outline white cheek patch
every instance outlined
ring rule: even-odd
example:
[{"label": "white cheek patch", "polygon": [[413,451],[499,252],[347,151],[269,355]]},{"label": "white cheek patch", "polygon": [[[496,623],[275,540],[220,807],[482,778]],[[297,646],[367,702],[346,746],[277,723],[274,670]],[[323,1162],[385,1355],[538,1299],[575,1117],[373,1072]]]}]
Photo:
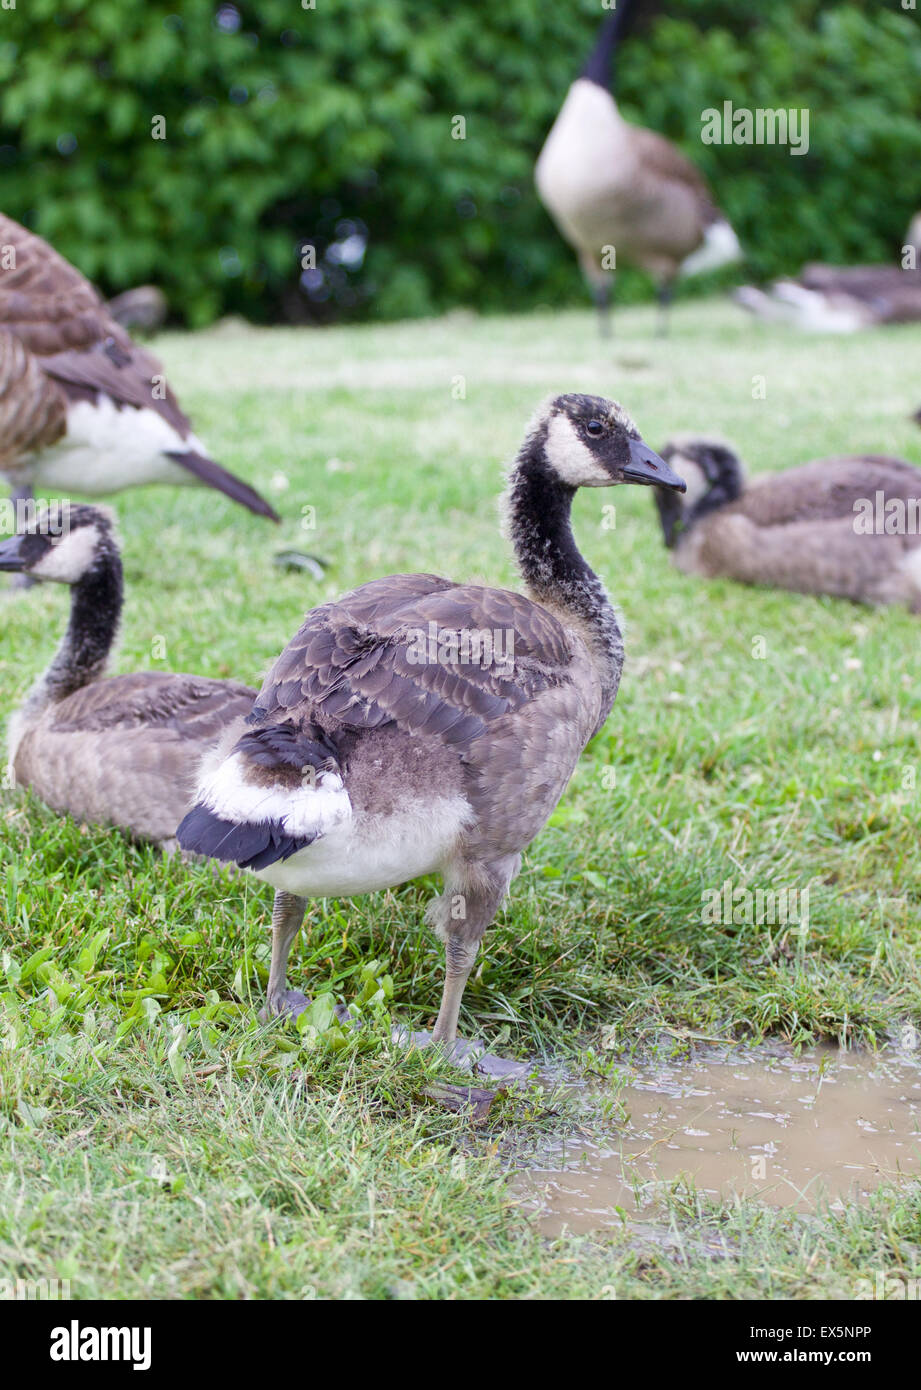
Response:
[{"label": "white cheek patch", "polygon": [[92,565],[100,538],[98,529],[90,524],[73,530],[56,542],[40,562],[31,568],[30,573],[37,578],[69,584],[75,584]]},{"label": "white cheek patch", "polygon": [[565,415],[558,414],[551,417],[548,429],[546,455],[551,466],[562,480],[573,487],[588,486],[608,486],[614,481],[611,476],[596,459],[589,448],[579,439],[571,422]]}]

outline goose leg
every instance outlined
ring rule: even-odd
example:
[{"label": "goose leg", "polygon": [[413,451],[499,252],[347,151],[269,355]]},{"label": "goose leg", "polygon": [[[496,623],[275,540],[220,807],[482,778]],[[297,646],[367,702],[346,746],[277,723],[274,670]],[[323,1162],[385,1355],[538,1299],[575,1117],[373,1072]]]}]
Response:
[{"label": "goose leg", "polygon": [[278,889],[275,894],[272,918],[272,948],[266,1004],[260,1014],[260,1020],[265,1022],[274,1016],[287,1012],[296,1017],[309,1003],[307,997],[298,991],[286,989],[286,970],[291,947],[301,927],[306,907],[306,899]]},{"label": "goose leg", "polygon": [[593,287],[593,297],[599,314],[599,336],[604,340],[610,339],[612,335],[610,304],[611,304],[611,291],[609,282],[597,284]]},{"label": "goose leg", "polygon": [[590,288],[599,316],[599,331],[601,339],[609,339],[612,335],[610,309],[612,294],[613,274],[608,270],[603,269],[600,260],[591,252],[581,252],[579,258],[581,268]]},{"label": "goose leg", "polygon": [[659,285],[657,295],[659,308],[656,332],[658,337],[667,337],[669,324],[669,310],[673,299],[674,281],[666,280]]},{"label": "goose leg", "polygon": [[455,872],[446,874],[444,893],[430,904],[426,917],[446,946],[446,974],[439,1014],[432,1035],[396,1030],[397,1041],[422,1046],[440,1043],[455,1065],[475,1067],[478,1071],[498,1077],[527,1075],[528,1066],[487,1054],[481,1043],[464,1041],[457,1036],[458,1019],[463,993],[485,931],[493,919],[520,865],[520,855],[513,854],[486,865],[461,866]]},{"label": "goose leg", "polygon": [[457,1025],[462,997],[479,948],[479,939],[471,943],[456,935],[448,935],[446,942],[446,974],[441,1005],[431,1040],[437,1043],[454,1044],[457,1040]]},{"label": "goose leg", "polygon": [[[34,502],[34,493],[32,487],[28,484],[13,486],[10,493],[10,499],[14,512],[14,516],[18,520],[19,503]],[[30,575],[26,573],[17,573],[12,578],[10,586],[12,590],[25,590],[35,586],[38,582]]]}]

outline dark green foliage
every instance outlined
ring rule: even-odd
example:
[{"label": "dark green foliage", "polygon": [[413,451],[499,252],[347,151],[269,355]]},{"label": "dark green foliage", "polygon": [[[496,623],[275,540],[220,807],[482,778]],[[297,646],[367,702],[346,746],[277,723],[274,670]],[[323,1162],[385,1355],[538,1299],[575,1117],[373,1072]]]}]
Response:
[{"label": "dark green foliage", "polygon": [[[109,292],[149,279],[163,285],[176,314],[198,324],[229,311],[260,319],[416,315],[462,303],[493,310],[577,300],[583,295],[577,268],[534,196],[531,169],[542,139],[589,47],[602,10],[596,0],[550,5],[531,0],[466,0],[461,6],[411,5],[402,0],[316,0],[316,10],[285,0],[219,6],[218,1],[18,0],[15,9],[0,9],[0,163],[3,209],[43,233]],[[858,5],[789,0],[740,5],[730,0],[677,0],[669,8],[651,4],[622,53],[618,89],[626,113],[678,141],[706,172],[749,252],[748,274],[763,276],[795,269],[804,259],[893,259],[910,213],[921,200],[921,17],[895,0]],[[700,113],[727,100],[745,107],[807,105],[811,112],[810,152],[798,159],[782,147],[703,146]],[[328,275],[317,299],[299,290],[300,247],[312,239]],[[326,256],[327,247],[367,228],[369,250],[362,263],[337,264]],[[644,279],[627,275],[621,292],[628,298],[649,288]],[[466,139],[452,139],[452,117],[466,119]],[[166,139],[151,138],[155,117],[165,117]]]}]

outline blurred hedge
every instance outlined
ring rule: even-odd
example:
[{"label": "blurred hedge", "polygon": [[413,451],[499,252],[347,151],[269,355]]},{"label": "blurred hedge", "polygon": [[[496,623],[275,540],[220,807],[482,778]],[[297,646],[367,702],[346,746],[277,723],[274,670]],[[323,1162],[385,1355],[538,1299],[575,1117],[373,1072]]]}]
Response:
[{"label": "blurred hedge", "polygon": [[[0,9],[0,207],[48,237],[109,292],[149,279],[164,287],[176,316],[197,325],[228,311],[259,319],[418,315],[459,303],[504,309],[583,298],[578,271],[533,194],[532,163],[569,83],[584,59],[602,11],[598,0],[545,5],[538,0],[469,0],[442,8],[430,0],[316,0],[312,10],[294,0],[216,1],[17,0],[16,9]],[[651,4],[621,56],[619,92],[625,113],[675,138],[707,173],[749,252],[748,275],[764,276],[796,268],[803,259],[892,259],[921,193],[921,12],[901,9],[901,0],[840,4],[831,0],[677,0]],[[703,146],[700,112],[726,100],[738,106],[808,106],[811,112],[810,153],[797,159],[781,147]],[[318,271],[302,273],[300,247],[308,241],[317,247]],[[451,139],[455,115],[466,117],[466,140]],[[626,293],[645,292],[643,277],[627,277]],[[165,140],[151,138],[154,118],[165,118]]]}]

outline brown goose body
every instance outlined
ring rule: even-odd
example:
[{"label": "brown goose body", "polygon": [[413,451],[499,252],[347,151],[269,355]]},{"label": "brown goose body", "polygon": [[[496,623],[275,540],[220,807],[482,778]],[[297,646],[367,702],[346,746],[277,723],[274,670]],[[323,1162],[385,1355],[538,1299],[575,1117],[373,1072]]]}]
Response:
[{"label": "brown goose body", "polygon": [[134,673],[106,678],[103,673],[116,635],[121,605],[121,568],[109,517],[101,508],[68,507],[68,531],[57,540],[37,529],[0,542],[0,568],[71,585],[71,619],[60,651],[9,724],[9,762],[18,785],[28,787],[54,810],[91,823],[116,826],[137,839],[175,848],[175,830],[191,802],[202,757],[217,744],[227,727],[250,712],[256,692],[237,682],[159,671]]},{"label": "brown goose body", "polygon": [[202,757],[216,745],[228,726],[250,712],[256,692],[241,684],[189,675],[151,671],[104,678],[18,723],[17,742],[12,764],[17,785],[28,787],[52,809],[84,822],[117,827],[136,839],[173,848],[176,828],[192,802]]},{"label": "brown goose body", "polygon": [[0,457],[0,471],[18,494],[28,495],[34,487],[94,495],[148,483],[192,484],[213,487],[255,512],[276,519],[273,509],[247,484],[211,460],[180,407],[155,356],[132,341],[88,280],[44,241],[0,213]]},{"label": "brown goose body", "polygon": [[671,142],[655,132],[625,121],[606,82],[612,58],[630,17],[631,5],[624,0],[603,22],[595,48],[581,76],[573,83],[539,156],[534,172],[538,193],[564,238],[571,244],[602,311],[606,306],[613,272],[620,263],[635,264],[656,277],[664,303],[676,276],[708,270],[741,256],[738,240],[714,199],[702,174]]},{"label": "brown goose body", "polygon": [[839,456],[816,460],[780,473],[758,477],[743,487],[740,461],[723,445],[704,440],[685,440],[667,445],[662,453],[689,478],[689,505],[677,511],[671,498],[658,499],[667,543],[673,545],[674,562],[681,571],[710,578],[723,576],[752,584],[843,598],[872,605],[899,604],[921,613],[921,470],[901,459],[882,455]]},{"label": "brown goose body", "polygon": [[275,936],[267,1006],[276,1013],[290,1003],[284,984],[287,955],[309,897],[357,894],[398,884],[430,871],[443,875],[444,891],[429,907],[428,918],[446,944],[448,975],[435,1039],[453,1041],[461,993],[481,939],[520,865],[520,854],[550,816],[586,743],[606,719],[616,695],[623,657],[620,629],[602,586],[575,548],[568,515],[575,487],[633,481],[684,486],[643,443],[621,408],[595,397],[565,396],[540,413],[515,463],[507,492],[507,523],[527,592],[522,594],[418,574],[379,579],[313,611],[267,675],[242,738],[230,733],[204,772],[195,806],[178,830],[182,847],[249,867],[276,889]]}]

